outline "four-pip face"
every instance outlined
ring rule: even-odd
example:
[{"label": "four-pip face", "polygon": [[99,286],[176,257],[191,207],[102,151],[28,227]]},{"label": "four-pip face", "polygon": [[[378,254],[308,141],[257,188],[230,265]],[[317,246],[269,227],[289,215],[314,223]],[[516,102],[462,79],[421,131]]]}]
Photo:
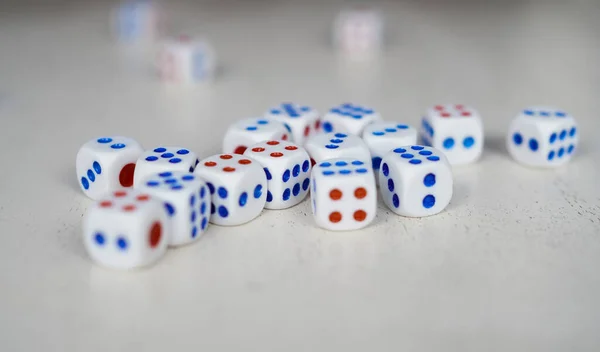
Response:
[{"label": "four-pip face", "polygon": [[116,136],[97,138],[86,142],[79,150],[76,159],[76,172],[78,181],[83,192],[92,199],[96,200],[111,192],[133,186],[134,174],[136,167],[136,161],[143,150],[140,144],[131,138]]}]

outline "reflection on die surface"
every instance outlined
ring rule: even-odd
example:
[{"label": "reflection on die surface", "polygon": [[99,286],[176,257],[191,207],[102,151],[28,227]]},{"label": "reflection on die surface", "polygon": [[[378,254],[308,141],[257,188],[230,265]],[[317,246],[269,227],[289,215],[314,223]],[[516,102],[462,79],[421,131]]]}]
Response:
[{"label": "reflection on die surface", "polygon": [[162,201],[170,223],[171,233],[169,244],[173,246],[184,245],[198,240],[207,229],[210,216],[211,199],[208,187],[201,178],[186,171],[167,171],[151,175],[135,185],[136,189],[151,195]]},{"label": "reflection on die surface", "polygon": [[397,148],[384,155],[379,173],[380,191],[383,199],[388,208],[397,214],[410,217],[420,217],[434,215],[446,208],[452,198],[453,190],[453,177],[450,165],[443,153],[434,148],[424,146],[415,145]]},{"label": "reflection on die surface", "polygon": [[352,158],[335,158],[318,163],[312,170],[311,183],[311,202],[313,215],[317,225],[325,229],[339,231],[360,229],[368,225],[375,218],[377,203],[377,193],[373,171],[368,162]]},{"label": "reflection on die surface", "polygon": [[433,147],[443,152],[452,166],[473,163],[479,159],[483,151],[484,141],[483,125],[478,112],[473,108],[469,106],[460,104],[449,104],[445,105],[437,105],[430,108],[422,119],[421,130],[421,138],[424,145]]},{"label": "reflection on die surface", "polygon": [[284,141],[274,141],[270,141],[259,143],[249,147],[244,154],[251,157],[255,160],[263,167],[267,180],[267,195],[265,208],[270,209],[285,209],[293,206],[301,202],[307,195],[310,183],[310,173],[311,167],[308,154],[304,148],[300,147],[293,143]]},{"label": "reflection on die surface", "polygon": [[129,269],[145,266],[153,263],[164,255],[170,236],[170,230],[163,202],[148,194],[134,190],[121,190],[115,192],[96,203],[88,209],[83,226],[83,239],[86,250],[92,259],[100,265],[117,269]]},{"label": "reflection on die surface", "polygon": [[136,166],[136,162],[139,156],[143,151],[142,146],[137,142],[131,138],[119,136],[112,136],[110,137],[102,137],[93,139],[85,143],[79,150],[76,157],[76,175],[83,193],[92,199],[96,200],[111,192],[133,186],[134,176]]},{"label": "reflection on die surface", "polygon": [[257,217],[262,211],[265,205],[267,194],[267,180],[263,168],[258,162],[247,156],[235,154],[222,154],[209,157],[201,161],[194,173],[206,181],[208,187],[212,197],[211,214],[210,222],[218,225],[229,226],[241,225]]},{"label": "reflection on die surface", "polygon": [[549,107],[531,107],[521,111],[511,123],[506,140],[507,149],[512,157],[518,162],[527,166],[544,167],[557,167],[565,164],[570,161],[577,147],[579,140],[579,135],[575,119],[565,111]]}]

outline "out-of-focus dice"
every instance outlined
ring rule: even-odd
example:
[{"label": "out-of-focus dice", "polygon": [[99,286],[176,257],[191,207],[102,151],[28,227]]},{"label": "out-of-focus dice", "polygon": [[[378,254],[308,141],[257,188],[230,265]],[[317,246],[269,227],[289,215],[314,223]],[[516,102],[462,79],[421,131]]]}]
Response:
[{"label": "out-of-focus dice", "polygon": [[248,146],[261,142],[271,140],[281,140],[285,141],[291,139],[290,134],[291,133],[283,122],[261,118],[247,118],[239,121],[231,125],[228,129],[223,140],[223,153],[228,153],[243,154],[246,150]]},{"label": "out-of-focus dice", "polygon": [[160,259],[165,253],[170,237],[170,229],[163,203],[150,195],[133,190],[121,190],[114,193],[92,206],[88,211],[84,220],[83,229],[83,241],[86,249],[91,258],[100,265],[117,269],[130,269],[148,265]]},{"label": "out-of-focus dice", "polygon": [[360,56],[376,54],[380,51],[382,46],[383,20],[380,12],[374,9],[362,8],[357,8],[340,12],[334,24],[333,36],[334,42],[338,49],[343,53],[352,56]]},{"label": "out-of-focus dice", "polygon": [[160,15],[160,10],[156,3],[151,1],[130,1],[120,4],[114,11],[113,18],[116,35],[121,42],[132,44],[147,44],[151,43],[157,39],[159,35]]},{"label": "out-of-focus dice", "polygon": [[484,137],[483,126],[482,121],[477,111],[472,107],[460,104],[453,105],[449,104],[446,105],[437,105],[428,109],[426,115],[422,118],[421,133],[422,143],[427,146],[431,146],[440,150],[445,154],[450,164],[455,165],[467,164],[476,162],[480,157],[483,151]]},{"label": "out-of-focus dice", "polygon": [[322,119],[322,128],[325,133],[334,132],[339,132],[360,135],[365,127],[370,124],[381,119],[380,115],[373,109],[355,104],[345,103],[331,109]]},{"label": "out-of-focus dice", "polygon": [[84,144],[78,152],[76,159],[76,174],[81,188],[85,195],[92,199],[96,200],[111,192],[126,188],[132,187],[133,185],[136,162],[143,150],[140,144],[131,138],[119,136],[113,136],[109,137],[103,137],[91,140]]},{"label": "out-of-focus dice", "polygon": [[560,166],[568,162],[574,153],[579,139],[576,122],[572,116],[564,111],[553,108],[537,107],[532,107],[524,110],[512,121],[506,141],[509,153],[518,162],[528,166],[545,167],[555,167]]},{"label": "out-of-focus dice", "polygon": [[169,39],[164,42],[161,47],[158,54],[157,65],[160,77],[166,83],[187,84],[200,83],[210,81],[214,78],[216,67],[216,56],[213,48],[208,42],[201,40],[194,40],[187,36],[183,35],[173,39]]}]

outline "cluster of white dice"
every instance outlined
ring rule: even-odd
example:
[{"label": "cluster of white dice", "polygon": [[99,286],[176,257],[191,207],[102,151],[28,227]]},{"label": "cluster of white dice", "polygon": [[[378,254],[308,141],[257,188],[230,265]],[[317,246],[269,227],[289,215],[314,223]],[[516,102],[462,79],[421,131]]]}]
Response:
[{"label": "cluster of white dice", "polygon": [[[167,246],[178,246],[196,242],[209,227],[209,223],[225,226],[241,225],[256,218],[265,209],[285,209],[301,203],[310,191],[314,219],[318,226],[331,230],[354,230],[367,226],[376,216],[378,192],[389,209],[402,216],[420,217],[438,214],[450,203],[453,191],[452,165],[473,163],[481,156],[483,148],[483,127],[478,113],[471,107],[460,105],[435,105],[423,117],[420,132],[405,123],[385,121],[372,109],[350,104],[334,107],[323,117],[312,107],[289,103],[285,103],[268,110],[264,117],[245,119],[231,125],[224,137],[223,153],[200,160],[195,153],[184,147],[160,146],[146,150],[131,138],[115,136],[97,138],[84,144],[77,154],[76,173],[83,193],[98,202],[90,208],[84,224],[84,243],[92,259],[106,266],[116,268],[132,268],[151,264],[165,253]],[[535,166],[559,166],[570,159],[577,145],[578,135],[574,119],[564,112],[549,108],[530,108],[524,110],[511,124],[507,142],[510,153],[520,163]],[[417,145],[419,133],[423,142]]]},{"label": "cluster of white dice", "polygon": [[172,36],[163,36],[164,20],[163,12],[155,1],[145,0],[134,0],[125,2],[116,7],[113,16],[113,21],[116,35],[123,43],[148,46],[158,45],[155,66],[161,80],[166,83],[173,84],[190,84],[206,82],[212,80],[216,71],[216,53],[208,41],[201,39],[194,39],[186,35]]}]

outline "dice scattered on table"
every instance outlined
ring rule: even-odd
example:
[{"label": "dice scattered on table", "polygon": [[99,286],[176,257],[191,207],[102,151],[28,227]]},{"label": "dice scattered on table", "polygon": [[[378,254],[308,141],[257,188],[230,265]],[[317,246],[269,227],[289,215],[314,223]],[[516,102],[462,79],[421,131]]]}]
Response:
[{"label": "dice scattered on table", "polygon": [[76,172],[80,187],[85,194],[92,199],[96,200],[111,192],[121,189],[133,186],[134,174],[136,167],[136,161],[143,150],[140,144],[131,138],[118,136],[112,136],[110,137],[102,137],[91,140],[86,143],[79,149],[76,159]]},{"label": "dice scattered on table", "polygon": [[92,206],[88,211],[84,220],[83,231],[83,240],[85,248],[92,259],[100,265],[117,269],[130,269],[148,265],[160,259],[165,253],[170,236],[170,231],[166,213],[162,202],[145,193],[134,190],[120,190],[106,197]]},{"label": "dice scattered on table", "polygon": [[371,154],[372,162],[372,166],[375,172],[379,171],[382,158],[387,152],[399,147],[409,145],[413,145],[417,143],[417,133],[416,129],[406,124],[395,122],[382,121],[372,123],[365,128],[362,135],[364,141],[368,147]]},{"label": "dice scattered on table", "polygon": [[524,110],[512,121],[506,141],[509,154],[517,161],[525,165],[539,167],[555,167],[563,165],[570,161],[577,147],[579,138],[576,121],[571,115],[559,109],[546,107],[532,107]]},{"label": "dice scattered on table", "polygon": [[136,162],[136,167],[134,175],[134,187],[141,183],[146,178],[157,173],[167,171],[182,171],[193,172],[199,161],[195,153],[186,148],[178,147],[162,147],[162,146],[143,152]]},{"label": "dice scattered on table", "polygon": [[210,216],[211,196],[208,188],[205,182],[199,177],[188,172],[174,171],[168,171],[159,173],[146,178],[143,182],[136,184],[135,189],[150,195],[162,201],[169,217],[168,220],[170,225],[171,235],[169,244],[173,246],[184,245],[195,241],[200,238],[207,228]]},{"label": "dice scattered on table", "polygon": [[216,55],[214,50],[208,42],[201,40],[194,40],[187,36],[183,35],[176,38],[168,39],[163,42],[159,51],[157,61],[157,65],[160,78],[167,83],[190,84],[207,82],[213,80],[216,70]]},{"label": "dice scattered on table", "polygon": [[308,138],[318,133],[320,130],[321,123],[319,113],[314,109],[308,106],[289,103],[283,103],[278,106],[272,108],[264,115],[268,119],[272,119],[284,123],[291,132],[292,134],[293,140],[297,145],[302,146]]},{"label": "dice scattered on table", "polygon": [[158,6],[155,2],[149,1],[129,1],[121,4],[115,8],[113,15],[113,23],[116,35],[121,42],[132,44],[149,44],[156,40],[160,33],[160,11]]},{"label": "dice scattered on table", "polygon": [[476,162],[482,154],[484,142],[483,125],[480,117],[477,111],[471,107],[460,104],[453,105],[449,104],[447,105],[437,105],[428,109],[426,115],[422,118],[421,131],[421,137],[424,145],[431,146],[442,151],[446,156],[451,165],[456,165],[468,164]]},{"label": "dice scattered on table", "polygon": [[267,195],[265,208],[270,209],[285,209],[298,204],[304,199],[308,192],[310,180],[310,174],[311,166],[308,153],[304,149],[290,142],[273,140],[252,145],[244,154],[254,159],[263,167],[267,181]]},{"label": "dice scattered on table", "polygon": [[387,153],[383,157],[379,174],[380,191],[384,202],[394,213],[409,217],[422,217],[440,213],[449,203],[453,193],[453,177],[450,165],[443,153],[434,148],[423,146],[414,145],[397,148]]},{"label": "dice scattered on table", "polygon": [[380,12],[376,10],[367,8],[356,8],[342,11],[338,15],[334,23],[333,32],[333,41],[340,52],[350,57],[362,58],[366,56],[371,56],[380,52],[382,46],[383,32],[383,19]]},{"label": "dice scattered on table", "polygon": [[337,132],[348,133],[356,135],[360,135],[365,127],[370,124],[381,119],[380,115],[375,110],[370,108],[348,103],[332,108],[322,119],[322,128],[324,132]]},{"label": "dice scattered on table", "polygon": [[330,230],[338,231],[359,229],[365,227],[375,218],[377,203],[377,193],[373,171],[367,163],[361,160],[350,158],[337,158],[318,163],[313,169],[311,179],[311,200],[313,216],[318,226]]},{"label": "dice scattered on table", "polygon": [[222,154],[212,156],[201,161],[195,171],[196,174],[207,182],[212,198],[210,222],[218,225],[233,226],[245,223],[257,217],[262,211],[265,205],[267,192],[267,179],[262,166],[257,162],[249,157],[235,154]]},{"label": "dice scattered on table", "polygon": [[344,133],[327,133],[318,135],[312,137],[306,142],[305,147],[311,158],[311,163],[314,164],[328,159],[339,158],[352,158],[366,162],[370,162],[371,158],[369,150],[366,144],[360,137]]},{"label": "dice scattered on table", "polygon": [[223,153],[228,153],[243,154],[249,146],[260,142],[272,140],[280,140],[285,141],[290,139],[290,132],[284,123],[279,121],[262,118],[247,118],[239,121],[231,125],[228,129],[223,140]]}]

